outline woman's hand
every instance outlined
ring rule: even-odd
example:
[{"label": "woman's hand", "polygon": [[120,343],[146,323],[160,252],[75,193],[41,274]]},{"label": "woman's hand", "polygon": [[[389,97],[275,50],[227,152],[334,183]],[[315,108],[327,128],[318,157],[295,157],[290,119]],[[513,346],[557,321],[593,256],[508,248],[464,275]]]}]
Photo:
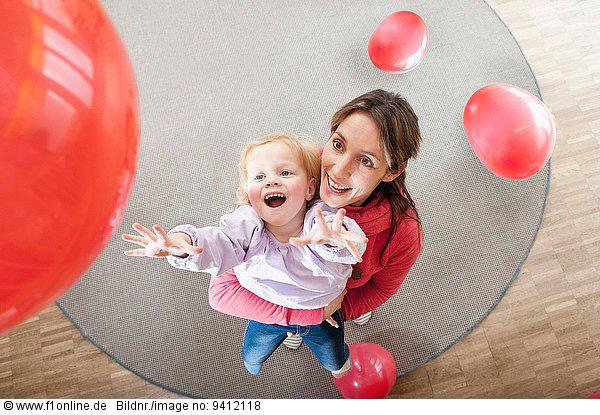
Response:
[{"label": "woman's hand", "polygon": [[202,252],[203,248],[191,245],[191,240],[185,233],[175,233],[168,235],[159,225],[154,225],[153,228],[156,234],[138,223],[134,223],[132,226],[141,236],[126,234],[121,235],[122,239],[143,247],[138,249],[131,250],[123,252],[128,256],[145,256],[155,258],[161,258],[170,255],[180,256],[185,255],[195,255]]},{"label": "woman's hand", "polygon": [[348,290],[344,289],[343,292],[324,308],[324,321],[326,321],[334,327],[338,328],[339,327],[336,321],[331,317],[336,311],[340,309],[344,298]]},{"label": "woman's hand", "polygon": [[361,256],[354,243],[367,243],[368,239],[364,236],[347,230],[342,227],[344,217],[346,213],[345,209],[339,209],[330,225],[325,220],[322,210],[319,207],[316,211],[316,225],[308,236],[304,237],[298,237],[290,238],[289,241],[293,246],[299,247],[310,244],[327,244],[347,248],[353,256],[359,262],[363,261]]}]

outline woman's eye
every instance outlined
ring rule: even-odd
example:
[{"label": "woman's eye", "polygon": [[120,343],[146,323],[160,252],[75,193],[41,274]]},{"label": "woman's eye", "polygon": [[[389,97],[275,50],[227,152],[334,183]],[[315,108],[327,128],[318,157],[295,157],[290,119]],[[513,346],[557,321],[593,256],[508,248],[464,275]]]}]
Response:
[{"label": "woman's eye", "polygon": [[372,162],[369,158],[365,157],[364,156],[361,160],[361,162],[364,166],[369,167],[373,167],[373,163]]},{"label": "woman's eye", "polygon": [[337,150],[341,150],[343,146],[341,142],[339,140],[335,139],[332,142],[332,146]]},{"label": "woman's eye", "polygon": [[258,181],[259,181],[263,179],[264,179],[265,175],[264,177],[264,174],[258,174],[253,178]]},{"label": "woman's eye", "polygon": [[292,173],[289,171],[282,171],[281,174],[282,176],[287,177],[285,176],[290,176]]}]

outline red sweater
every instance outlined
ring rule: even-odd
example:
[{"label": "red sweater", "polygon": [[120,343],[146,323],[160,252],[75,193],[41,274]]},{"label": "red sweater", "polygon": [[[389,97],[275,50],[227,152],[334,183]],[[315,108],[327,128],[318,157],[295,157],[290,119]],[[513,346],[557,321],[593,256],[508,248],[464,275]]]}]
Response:
[{"label": "red sweater", "polygon": [[[342,315],[344,320],[351,320],[378,307],[398,291],[410,269],[419,256],[422,244],[422,237],[417,222],[411,219],[403,219],[395,233],[391,238],[385,252],[383,248],[390,233],[391,208],[388,200],[380,194],[363,207],[346,206],[347,216],[355,220],[369,239],[362,262],[355,265],[353,274],[347,283],[347,293],[342,304]],[[224,274],[211,278],[209,290],[209,302],[215,310],[231,315],[270,324],[291,325],[309,325],[318,324],[323,321],[323,308],[312,310],[296,310],[273,304],[257,296],[240,285],[234,273],[230,270]]]}]

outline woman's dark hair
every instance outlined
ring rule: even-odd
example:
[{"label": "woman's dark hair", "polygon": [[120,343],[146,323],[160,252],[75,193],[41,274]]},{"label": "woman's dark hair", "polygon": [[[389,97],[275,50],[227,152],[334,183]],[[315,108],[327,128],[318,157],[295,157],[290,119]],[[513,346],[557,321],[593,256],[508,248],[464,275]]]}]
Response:
[{"label": "woman's dark hair", "polygon": [[389,200],[391,207],[391,231],[385,244],[383,252],[387,247],[392,236],[403,219],[415,220],[418,224],[420,233],[422,229],[422,224],[414,203],[405,186],[406,168],[408,160],[417,156],[422,138],[418,123],[418,118],[409,103],[399,94],[377,89],[357,97],[340,108],[333,116],[331,122],[331,134],[335,132],[340,124],[352,113],[359,112],[368,115],[378,126],[383,145],[390,172],[403,171],[395,180],[388,182],[381,182],[368,199],[367,204],[379,191]]}]

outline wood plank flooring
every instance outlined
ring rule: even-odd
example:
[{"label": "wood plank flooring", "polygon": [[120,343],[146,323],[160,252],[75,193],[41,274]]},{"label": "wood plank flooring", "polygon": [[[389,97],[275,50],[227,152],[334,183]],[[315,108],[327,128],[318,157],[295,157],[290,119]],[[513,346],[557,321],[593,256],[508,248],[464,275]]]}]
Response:
[{"label": "wood plank flooring", "polygon": [[[555,115],[558,131],[548,203],[540,232],[518,279],[494,311],[468,336],[440,357],[399,379],[389,398],[581,398],[600,390],[600,2],[596,0],[490,0],[491,4],[515,35],[538,78],[545,101]],[[0,337],[0,397],[41,398],[150,398],[179,396],[145,381],[123,368],[82,337],[55,305]]]}]

